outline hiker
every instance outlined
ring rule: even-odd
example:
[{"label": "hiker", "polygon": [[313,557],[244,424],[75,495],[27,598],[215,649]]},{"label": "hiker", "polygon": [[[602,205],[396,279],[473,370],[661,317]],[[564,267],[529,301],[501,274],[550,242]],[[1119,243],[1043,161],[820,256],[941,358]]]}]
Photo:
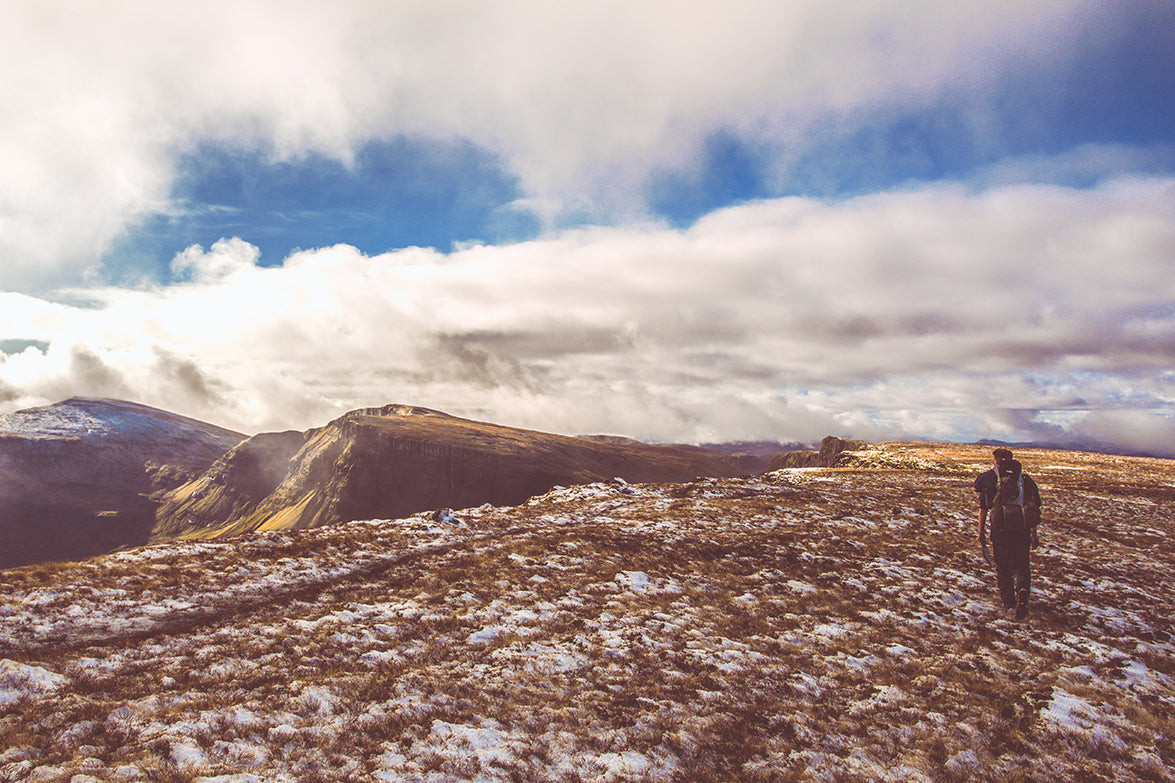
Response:
[{"label": "hiker", "polygon": [[985,527],[990,518],[990,538],[1000,594],[1005,607],[1015,609],[1017,620],[1027,617],[1030,588],[1030,551],[1039,545],[1037,526],[1040,521],[1041,500],[1038,485],[1028,476],[1023,474],[1021,463],[1014,459],[1012,452],[1004,447],[993,450],[994,466],[975,480],[974,487],[979,496],[980,505],[978,539],[981,545],[985,544]]}]

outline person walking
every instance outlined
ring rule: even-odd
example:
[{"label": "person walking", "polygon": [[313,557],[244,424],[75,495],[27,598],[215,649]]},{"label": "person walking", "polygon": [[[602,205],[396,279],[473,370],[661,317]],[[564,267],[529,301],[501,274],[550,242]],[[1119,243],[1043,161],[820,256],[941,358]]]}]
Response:
[{"label": "person walking", "polygon": [[1001,599],[1005,607],[1015,609],[1017,620],[1024,619],[1028,614],[1031,583],[1030,550],[1039,547],[1037,528],[1040,522],[1041,499],[1037,483],[1023,472],[1021,464],[1007,448],[998,448],[993,451],[994,467],[979,475],[973,484],[980,503],[978,538],[979,544],[984,545],[989,521],[992,552]]}]

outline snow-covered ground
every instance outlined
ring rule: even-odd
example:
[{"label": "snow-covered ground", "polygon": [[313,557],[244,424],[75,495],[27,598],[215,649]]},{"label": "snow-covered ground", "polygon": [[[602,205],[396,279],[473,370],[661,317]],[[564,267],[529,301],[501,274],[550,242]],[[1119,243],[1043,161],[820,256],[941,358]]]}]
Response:
[{"label": "snow-covered ground", "polygon": [[927,465],[911,470],[795,470],[752,479],[649,486],[611,483],[559,489],[514,508],[489,507],[215,542],[156,545],[82,562],[0,571],[0,781],[284,781],[1175,780],[1175,631],[1173,627],[1175,462],[1098,458],[1098,473],[1076,456],[1050,453],[1036,474],[1046,497],[1044,541],[1035,558],[1033,614],[1019,623],[994,599],[994,577],[978,555],[970,481],[984,453],[909,448],[886,463]]}]

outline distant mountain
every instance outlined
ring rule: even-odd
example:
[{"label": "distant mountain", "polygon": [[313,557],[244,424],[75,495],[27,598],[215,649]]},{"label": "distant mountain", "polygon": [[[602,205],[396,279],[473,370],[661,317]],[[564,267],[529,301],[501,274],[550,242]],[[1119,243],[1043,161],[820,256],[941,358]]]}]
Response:
[{"label": "distant mountain", "polygon": [[[744,472],[750,474],[763,473],[777,456],[785,452],[806,448],[806,444],[796,443],[783,444],[777,441],[732,441],[700,443],[695,446],[682,444],[658,444],[662,445],[673,445],[678,448],[707,450],[729,455],[733,462]],[[607,435],[582,435],[578,437],[600,442],[621,445],[641,444],[642,442],[625,436]]]},{"label": "distant mountain", "polygon": [[82,558],[146,542],[155,520],[151,492],[192,478],[243,439],[245,435],[136,403],[101,399],[74,398],[53,405],[0,416],[0,568],[29,563]]},{"label": "distant mountain", "polygon": [[1014,449],[1031,449],[1057,451],[1072,451],[1119,456],[1167,459],[1175,458],[1175,451],[1167,450],[1130,449],[1093,439],[1074,438],[1068,441],[1027,441],[1013,442],[991,439],[980,439],[976,445]]},{"label": "distant mountain", "polygon": [[734,454],[747,454],[762,458],[770,459],[782,453],[811,448],[811,444],[795,442],[784,443],[777,441],[733,441],[729,442],[709,443],[697,444],[702,448]]},{"label": "distant mountain", "polygon": [[152,538],[209,537],[263,530],[308,528],[352,520],[404,516],[423,510],[470,507],[483,504],[514,505],[554,487],[618,478],[632,482],[665,482],[689,480],[699,476],[730,477],[746,473],[736,457],[691,446],[664,446],[563,436],[473,421],[416,406],[391,406],[353,411],[321,428],[308,431],[264,434],[245,440],[197,478],[163,494]]},{"label": "distant mountain", "polygon": [[729,454],[737,460],[739,465],[748,473],[759,474],[769,469],[775,459],[782,454],[808,448],[808,444],[794,442],[785,444],[778,441],[734,441],[728,442],[699,444],[699,447]]}]

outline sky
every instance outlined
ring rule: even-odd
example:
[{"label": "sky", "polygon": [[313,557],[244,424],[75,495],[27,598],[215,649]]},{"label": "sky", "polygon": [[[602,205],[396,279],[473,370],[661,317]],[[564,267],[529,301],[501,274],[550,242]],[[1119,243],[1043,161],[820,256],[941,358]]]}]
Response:
[{"label": "sky", "polygon": [[0,7],[0,414],[80,395],[135,400],[249,433],[320,426],[353,408],[400,402],[547,432],[620,434],[652,441],[891,439],[1046,441],[1175,454],[1175,4],[1166,0],[844,0],[577,2],[161,1],[6,0]]}]

